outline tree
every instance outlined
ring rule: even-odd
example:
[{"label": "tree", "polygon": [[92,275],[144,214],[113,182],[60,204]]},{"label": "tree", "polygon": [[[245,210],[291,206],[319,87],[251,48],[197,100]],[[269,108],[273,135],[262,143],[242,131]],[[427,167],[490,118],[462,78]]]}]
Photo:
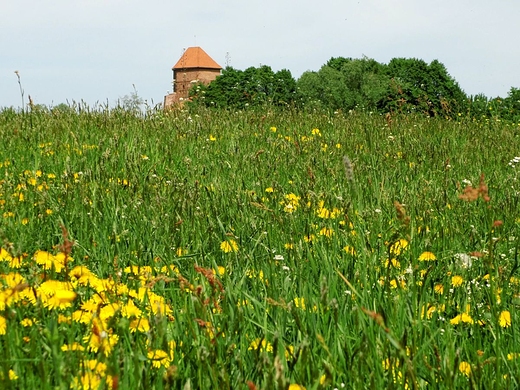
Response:
[{"label": "tree", "polygon": [[318,72],[305,72],[300,78],[297,83],[301,99],[307,104],[319,102],[324,107],[331,109],[339,109],[348,110],[359,108],[370,110],[378,110],[384,103],[389,90],[389,80],[384,71],[384,66],[376,61],[368,58],[356,59],[338,57],[330,59]]},{"label": "tree", "polygon": [[388,100],[391,105],[387,106],[391,109],[395,108],[395,102],[399,100],[401,110],[422,112],[432,116],[441,114],[450,116],[455,114],[464,110],[467,104],[467,97],[458,84],[448,73],[444,65],[436,60],[432,61],[429,65],[424,61],[419,59],[395,58],[390,61],[386,69],[387,75],[393,80],[392,87],[392,94]]},{"label": "tree", "polygon": [[142,106],[145,102],[138,94],[134,84],[133,86],[133,91],[128,95],[121,97],[118,102],[118,106],[124,110],[131,112],[136,114],[141,113]]},{"label": "tree", "polygon": [[267,104],[274,105],[285,105],[294,103],[296,98],[296,83],[289,70],[284,69],[274,73],[271,67],[265,65],[258,68],[252,67],[248,68],[244,71],[237,70],[231,67],[225,68],[220,76],[218,77],[208,85],[198,84],[190,91],[190,95],[194,104],[202,104],[208,106],[236,108],[242,109],[248,106],[258,106]]}]

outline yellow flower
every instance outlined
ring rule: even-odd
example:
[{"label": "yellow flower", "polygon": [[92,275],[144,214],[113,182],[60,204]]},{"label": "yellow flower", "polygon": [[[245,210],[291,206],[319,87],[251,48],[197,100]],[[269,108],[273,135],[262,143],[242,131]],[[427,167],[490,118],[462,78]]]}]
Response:
[{"label": "yellow flower", "polygon": [[426,251],[419,256],[418,260],[421,261],[432,261],[436,260],[436,257],[432,252]]},{"label": "yellow flower", "polygon": [[168,353],[162,350],[150,350],[147,355],[148,359],[152,361],[152,364],[154,368],[159,368],[163,366],[167,368],[170,364],[171,363],[169,358]]},{"label": "yellow flower", "polygon": [[444,286],[441,284],[436,284],[434,287],[434,292],[442,295],[444,291]]},{"label": "yellow flower", "polygon": [[284,246],[285,249],[289,250],[294,249],[294,244],[292,243],[286,243]]},{"label": "yellow flower", "polygon": [[457,275],[452,277],[452,285],[453,287],[457,287],[461,286],[463,282],[463,278],[460,276]]},{"label": "yellow flower", "polygon": [[466,323],[473,324],[474,322],[472,318],[469,314],[465,313],[464,313],[457,315],[457,316],[450,320],[450,322],[452,325],[456,325],[462,322],[462,323]]},{"label": "yellow flower", "polygon": [[273,126],[274,127],[270,127],[270,129],[272,132],[276,132],[277,130],[277,128]]},{"label": "yellow flower", "polygon": [[18,379],[19,378],[14,370],[10,369],[8,373],[9,379],[9,380],[14,381]]},{"label": "yellow flower", "polygon": [[83,337],[83,341],[88,344],[88,350],[92,352],[97,353],[99,349],[107,357],[109,356],[112,350],[117,343],[119,338],[118,335],[112,334],[112,329],[105,330],[105,327],[102,321],[97,318],[93,318],[92,323],[92,328],[91,333]]},{"label": "yellow flower", "polygon": [[33,325],[35,321],[32,319],[28,318],[24,318],[24,319],[20,321],[20,324],[24,327],[29,327]]},{"label": "yellow flower", "polygon": [[120,308],[119,304],[115,303],[110,303],[102,307],[99,311],[99,318],[104,321],[109,319],[113,317]]},{"label": "yellow flower", "polygon": [[77,280],[77,282],[81,285],[85,285],[89,284],[89,280],[92,278],[96,278],[94,274],[85,266],[75,266],[69,273],[69,277],[73,280]]},{"label": "yellow flower", "polygon": [[346,253],[352,255],[352,256],[356,255],[356,253],[355,249],[351,246],[348,245],[343,248],[343,249]]},{"label": "yellow flower", "polygon": [[0,248],[0,261],[11,261],[12,257],[4,248]]},{"label": "yellow flower", "polygon": [[265,189],[265,192],[269,193],[273,193],[274,191],[273,187],[269,187]]},{"label": "yellow flower", "polygon": [[390,248],[390,254],[396,255],[396,256],[401,254],[407,248],[409,244],[407,240],[405,239],[399,239],[399,240],[392,244]]},{"label": "yellow flower", "polygon": [[6,333],[7,324],[6,319],[2,316],[0,316],[0,335],[5,335]]},{"label": "yellow flower", "polygon": [[214,135],[210,134],[209,139],[209,140],[213,142],[217,140],[217,139]]},{"label": "yellow flower", "polygon": [[462,361],[459,365],[459,370],[460,372],[468,377],[470,376],[471,370],[471,366],[468,362]]},{"label": "yellow flower", "polygon": [[286,202],[284,203],[282,200],[281,204],[284,204],[284,211],[288,213],[292,213],[297,210],[299,206],[299,202],[301,198],[293,193],[291,193],[285,195]]},{"label": "yellow flower", "polygon": [[56,290],[52,296],[47,297],[47,299],[42,299],[44,306],[51,310],[58,308],[62,309],[72,306],[72,301],[76,298],[77,294],[73,291],[67,290]]},{"label": "yellow flower", "polygon": [[314,128],[313,130],[312,128],[312,135],[316,135],[321,137],[321,133],[319,129],[318,128]]},{"label": "yellow flower", "polygon": [[234,252],[238,252],[238,245],[235,240],[230,239],[229,240],[223,241],[220,246],[221,250],[225,253],[229,253],[233,251]]},{"label": "yellow flower", "polygon": [[302,308],[300,309],[305,310],[306,306],[305,305],[305,301],[303,297],[301,298],[296,297],[293,301],[294,301],[295,305],[298,308]]},{"label": "yellow flower", "polygon": [[505,328],[511,326],[511,315],[509,311],[503,311],[500,313],[499,320],[499,324],[500,326]]},{"label": "yellow flower", "polygon": [[224,276],[226,271],[225,267],[221,266],[218,266],[216,270],[214,268],[213,270],[213,274],[215,275]]},{"label": "yellow flower", "polygon": [[139,318],[132,320],[129,325],[129,328],[132,333],[134,333],[137,331],[144,333],[148,332],[150,330],[150,326],[149,321],[145,318]]},{"label": "yellow flower", "polygon": [[53,264],[54,264],[54,256],[46,251],[41,251],[39,250],[34,253],[34,260],[35,260],[37,264],[45,266],[44,267],[44,269],[51,269]]},{"label": "yellow flower", "polygon": [[320,230],[319,235],[325,236],[329,238],[331,238],[334,234],[335,233],[331,228],[327,228],[325,227]]},{"label": "yellow flower", "polygon": [[138,318],[142,316],[142,311],[137,307],[132,299],[129,299],[127,303],[122,307],[121,312],[122,316],[128,318],[134,317]]},{"label": "yellow flower", "polygon": [[311,234],[304,236],[304,241],[308,243],[314,241],[315,237],[315,235],[314,234]]},{"label": "yellow flower", "polygon": [[66,344],[62,345],[61,350],[65,352],[68,351],[84,351],[84,347],[80,344],[76,342],[75,342],[71,344]]},{"label": "yellow flower", "polygon": [[290,384],[288,388],[288,390],[305,390],[307,389],[303,386],[298,384]]},{"label": "yellow flower", "polygon": [[248,349],[249,350],[256,350],[260,349],[261,351],[272,352],[273,352],[273,347],[271,343],[267,342],[265,338],[262,339],[258,338],[254,340],[253,340],[250,345]]}]

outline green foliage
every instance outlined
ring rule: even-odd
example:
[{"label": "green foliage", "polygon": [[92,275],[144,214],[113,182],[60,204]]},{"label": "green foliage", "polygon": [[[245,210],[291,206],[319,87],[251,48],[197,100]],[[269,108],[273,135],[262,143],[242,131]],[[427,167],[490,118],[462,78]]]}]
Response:
[{"label": "green foliage", "polygon": [[391,100],[393,104],[397,103],[401,112],[414,112],[424,113],[431,116],[439,115],[452,117],[465,110],[467,97],[457,83],[448,73],[444,65],[435,59],[429,65],[423,60],[415,59],[393,58],[386,68],[387,75],[392,79],[393,95]]},{"label": "green foliage", "polygon": [[453,119],[468,116],[475,119],[496,118],[512,121],[520,121],[520,91],[512,87],[507,98],[489,99],[482,94],[468,97],[442,63],[436,60],[428,64],[424,60],[413,58],[394,58],[387,65],[365,57],[359,59],[333,57],[317,71],[305,71],[296,82],[288,70],[273,72],[269,66],[251,67],[243,71],[228,66],[217,79],[208,85],[198,84],[191,89],[190,96],[194,105],[224,108],[243,109],[248,107],[287,106],[307,110],[347,111],[358,110],[383,114],[389,113],[418,114],[429,116],[440,116]]},{"label": "green foliage", "polygon": [[452,116],[464,109],[466,105],[466,96],[455,81],[448,74],[445,67],[437,60],[428,65],[424,61],[415,59],[393,59],[387,66],[369,58],[355,59],[338,57],[330,59],[318,72],[305,72],[298,81],[298,86],[302,101],[307,103],[320,102],[322,107],[345,110],[360,109],[381,112],[422,113],[431,116],[439,115]]},{"label": "green foliage", "polygon": [[191,97],[194,103],[210,107],[219,107],[240,108],[269,105],[280,106],[285,106],[293,104],[295,99],[296,82],[289,71],[285,69],[275,72],[268,66],[265,65],[258,68],[251,67],[243,71],[237,70],[231,67],[227,67],[213,82],[206,86],[202,84],[194,86],[190,92]]},{"label": "green foliage", "polygon": [[374,112],[383,107],[389,88],[389,79],[384,73],[384,66],[371,59],[354,59],[338,57],[330,60],[317,72],[305,72],[297,82],[300,98],[305,104],[315,104],[319,102],[322,107],[334,110],[350,110],[358,108]]},{"label": "green foliage", "polygon": [[515,122],[520,124],[520,89],[512,87],[510,90],[506,98],[496,98],[491,100],[490,104],[491,110],[491,116],[498,118]]}]

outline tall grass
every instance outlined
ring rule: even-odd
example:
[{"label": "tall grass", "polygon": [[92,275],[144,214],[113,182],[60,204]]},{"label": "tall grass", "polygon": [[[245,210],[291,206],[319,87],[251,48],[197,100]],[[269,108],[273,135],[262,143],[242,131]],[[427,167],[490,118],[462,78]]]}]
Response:
[{"label": "tall grass", "polygon": [[2,238],[0,312],[0,380],[2,388],[288,388],[511,388],[519,386],[518,306],[520,281],[518,270],[519,204],[519,126],[497,122],[453,121],[415,116],[382,117],[368,114],[330,114],[271,110],[238,112],[201,110],[151,112],[140,118],[121,110],[39,111],[20,113],[5,108],[0,114],[0,234]]}]

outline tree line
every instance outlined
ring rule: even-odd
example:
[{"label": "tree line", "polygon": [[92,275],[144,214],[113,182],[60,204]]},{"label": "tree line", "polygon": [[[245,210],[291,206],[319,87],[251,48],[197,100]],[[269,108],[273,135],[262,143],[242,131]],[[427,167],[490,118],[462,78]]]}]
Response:
[{"label": "tree line", "polygon": [[306,71],[297,81],[287,69],[274,72],[270,66],[250,67],[243,71],[228,67],[223,70],[221,75],[208,85],[200,84],[195,85],[190,92],[191,104],[222,108],[244,109],[248,107],[271,105],[296,107],[303,109],[321,109],[339,111],[362,110],[380,113],[417,113],[433,116],[453,117],[467,115],[477,118],[497,118],[520,122],[520,89],[511,88],[507,97],[491,99],[482,94],[469,96],[464,92],[442,63],[436,60],[428,63],[423,60],[412,58],[394,58],[387,65],[365,57],[360,59],[333,57],[317,71]]}]

